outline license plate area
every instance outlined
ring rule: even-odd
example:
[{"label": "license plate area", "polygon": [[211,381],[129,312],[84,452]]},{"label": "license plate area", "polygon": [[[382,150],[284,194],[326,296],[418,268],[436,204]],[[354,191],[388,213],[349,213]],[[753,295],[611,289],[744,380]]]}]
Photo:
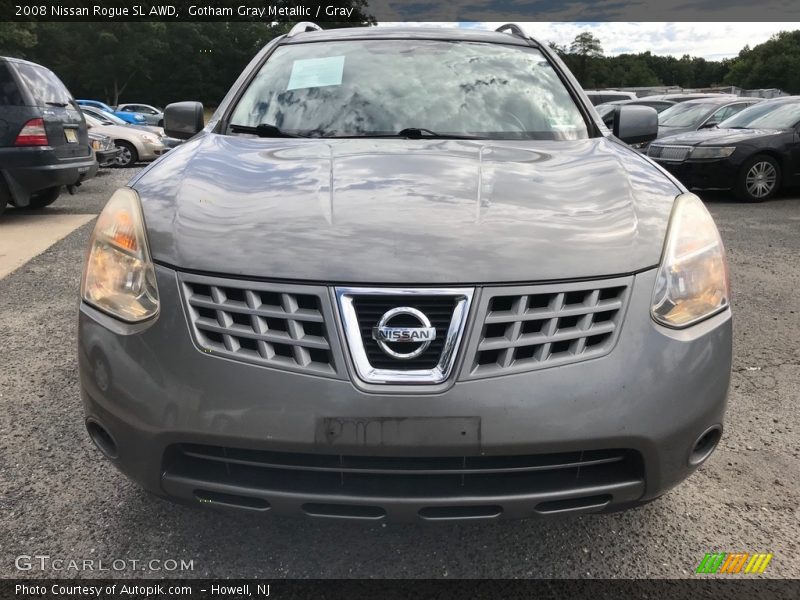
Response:
[{"label": "license plate area", "polygon": [[78,142],[78,137],[77,130],[73,128],[64,128],[65,137],[67,142],[73,144]]},{"label": "license plate area", "polygon": [[480,451],[481,443],[481,419],[477,417],[406,417],[402,418],[382,417],[337,417],[335,418],[320,418],[317,422],[315,440],[318,446],[334,447],[341,451],[349,449],[361,449],[368,448],[372,451],[380,453],[387,452],[392,453],[400,448],[409,455],[428,454],[432,451],[451,451],[457,448],[459,452],[471,453]]}]

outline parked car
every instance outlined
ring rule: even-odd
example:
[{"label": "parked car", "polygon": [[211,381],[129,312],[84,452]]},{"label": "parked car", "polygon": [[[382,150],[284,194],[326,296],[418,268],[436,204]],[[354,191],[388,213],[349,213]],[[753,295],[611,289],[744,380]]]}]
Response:
[{"label": "parked car", "polygon": [[0,214],[10,204],[19,207],[39,209],[49,205],[57,199],[64,186],[76,186],[95,175],[96,165],[88,140],[86,124],[69,91],[53,72],[41,65],[20,59],[0,57]]},{"label": "parked car", "polygon": [[94,100],[79,99],[76,103],[82,107],[92,107],[116,116],[124,121],[133,125],[142,125],[146,124],[146,120],[144,116],[137,113],[126,112],[122,111],[116,111],[106,104],[102,102]]},{"label": "parked car", "polygon": [[584,90],[593,105],[597,105],[620,100],[632,100],[637,98],[636,94],[632,92],[619,91],[613,90]]},{"label": "parked car", "polygon": [[555,52],[509,25],[497,32],[463,29],[369,27],[328,31],[303,23],[268,43],[237,80],[206,128],[199,102],[176,103],[164,109],[167,133],[188,140],[112,195],[91,235],[83,277],[79,325],[79,372],[88,433],[102,453],[146,490],[201,506],[351,519],[446,520],[577,514],[626,508],[657,498],[705,462],[720,438],[731,369],[731,316],[725,255],[717,229],[702,201],[626,144],[656,136],[657,112],[647,106],[621,106],[612,137]]},{"label": "parked car", "polygon": [[140,114],[144,117],[147,124],[156,126],[163,127],[163,110],[157,107],[145,104],[121,104],[116,107],[117,112],[135,113]]},{"label": "parked car", "polygon": [[85,113],[86,122],[91,131],[95,131],[111,137],[119,151],[116,157],[115,166],[120,167],[126,167],[131,166],[138,162],[144,162],[151,161],[164,153],[166,149],[157,134],[142,130],[136,127],[130,127],[104,123],[99,120],[92,115]]},{"label": "parked car", "polygon": [[628,105],[648,106],[654,108],[658,114],[670,107],[676,103],[668,100],[658,100],[634,99],[632,100],[620,100],[603,103],[595,107],[602,120],[607,126],[612,127],[615,110],[617,106]]},{"label": "parked car", "polygon": [[719,124],[717,128],[697,131],[661,138],[649,146],[648,155],[672,173],[689,188],[705,190],[733,190],[742,201],[759,202],[772,198],[783,186],[797,185],[800,181],[800,95],[767,100],[749,107]]},{"label": "parked car", "polygon": [[688,92],[684,93],[675,93],[645,96],[640,99],[647,100],[668,100],[677,103],[685,102],[691,100],[710,98],[714,98],[726,96],[731,96],[731,94],[725,94],[710,92],[697,92],[693,93]]},{"label": "parked car", "polygon": [[91,146],[94,151],[96,159],[100,167],[106,167],[114,165],[121,149],[115,146],[113,139],[110,136],[102,134],[96,131],[89,131],[88,134]]},{"label": "parked car", "polygon": [[748,107],[763,100],[759,98],[728,96],[721,96],[712,98],[696,99],[685,101],[659,113],[659,138],[675,134],[715,127],[721,122]]},{"label": "parked car", "polygon": [[118,117],[114,115],[92,107],[81,107],[84,113],[92,116],[105,125],[116,125],[129,127],[133,127],[138,131],[148,131],[156,135],[167,150],[179,145],[184,141],[166,136],[163,127],[147,125],[133,126]]}]

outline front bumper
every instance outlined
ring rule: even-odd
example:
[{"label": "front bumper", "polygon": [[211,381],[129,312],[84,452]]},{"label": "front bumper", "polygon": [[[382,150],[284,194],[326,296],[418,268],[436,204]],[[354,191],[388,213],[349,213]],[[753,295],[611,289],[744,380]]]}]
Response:
[{"label": "front bumper", "polygon": [[365,392],[350,381],[282,371],[207,355],[195,348],[181,303],[175,271],[157,266],[161,313],[151,325],[126,326],[84,304],[80,310],[78,363],[87,422],[101,426],[110,436],[114,464],[149,491],[181,501],[280,513],[332,517],[406,520],[513,517],[613,510],[656,498],[694,471],[688,456],[701,433],[722,423],[730,377],[732,324],[728,311],[681,332],[659,327],[649,315],[655,271],[636,274],[624,323],[614,349],[605,357],[525,373],[459,382],[439,393]]},{"label": "front bumper", "polygon": [[738,165],[733,163],[731,159],[685,161],[679,162],[654,159],[658,164],[667,170],[689,189],[704,190],[728,190],[735,187],[738,174]]},{"label": "front bumper", "polygon": [[107,150],[101,150],[95,151],[95,154],[100,167],[105,167],[110,166],[114,164],[121,151],[121,149],[117,147],[113,147]]},{"label": "front bumper", "polygon": [[160,142],[156,143],[142,142],[142,147],[139,153],[139,160],[144,161],[150,161],[154,160],[169,150]]}]

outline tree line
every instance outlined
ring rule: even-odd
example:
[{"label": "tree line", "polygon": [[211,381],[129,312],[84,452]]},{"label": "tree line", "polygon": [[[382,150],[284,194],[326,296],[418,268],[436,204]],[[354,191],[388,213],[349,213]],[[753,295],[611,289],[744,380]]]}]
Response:
[{"label": "tree line", "polygon": [[791,94],[800,94],[800,30],[778,32],[768,41],[753,47],[745,46],[736,57],[714,61],[686,54],[681,57],[655,55],[650,52],[617,55],[610,57],[604,55],[601,41],[590,32],[584,32],[578,35],[568,47],[550,44],[573,72],[584,88],[632,87],[643,86],[677,86],[685,88],[700,88],[732,85],[747,89],[766,88],[778,88]]},{"label": "tree line", "polygon": [[[46,65],[59,75],[76,97],[101,99],[111,104],[127,101],[163,105],[176,100],[196,99],[211,107],[217,105],[243,68],[268,41],[288,31],[292,24],[287,22],[211,22],[11,23],[0,23],[0,55],[21,57]],[[689,88],[734,85],[745,88],[778,88],[793,94],[800,93],[800,30],[777,33],[768,41],[752,48],[746,47],[734,58],[717,61],[686,55],[679,58],[655,55],[650,52],[605,56],[601,41],[590,32],[583,32],[567,47],[551,44],[586,89],[594,88],[672,85]],[[351,26],[360,23],[326,23],[324,27]],[[371,23],[371,17],[357,12],[362,24]],[[358,11],[363,5],[362,0],[350,0]]]},{"label": "tree line", "polygon": [[[270,40],[289,31],[294,23],[288,22],[112,22],[84,23],[74,22],[0,23],[0,56],[19,57],[45,65],[59,76],[76,98],[98,99],[114,105],[124,102],[139,102],[163,106],[170,102],[182,100],[198,100],[209,106],[216,106],[251,59]],[[325,23],[326,27],[348,27],[360,23]],[[370,17],[361,15],[365,24],[370,22]],[[364,2],[351,0],[356,8]]]}]

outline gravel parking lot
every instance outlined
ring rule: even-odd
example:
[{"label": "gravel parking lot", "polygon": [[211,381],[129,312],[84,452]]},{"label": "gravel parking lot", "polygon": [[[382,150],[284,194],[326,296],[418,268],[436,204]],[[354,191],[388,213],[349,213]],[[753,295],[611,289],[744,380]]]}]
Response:
[{"label": "gravel parking lot", "polygon": [[[191,560],[194,568],[182,576],[233,577],[667,577],[690,577],[706,551],[775,553],[765,576],[800,578],[800,418],[800,193],[793,192],[761,205],[740,205],[725,195],[706,197],[728,248],[734,294],[735,328],[734,369],[725,434],[716,455],[684,484],[647,507],[623,513],[558,520],[439,525],[366,525],[221,513],[177,506],[144,493],[115,470],[91,444],[85,432],[76,371],[76,311],[80,269],[92,223],[85,224],[0,282],[0,577],[109,576],[98,572],[16,571],[14,557],[37,554],[66,559]],[[63,196],[46,214],[98,214],[112,191],[128,179],[135,170],[111,170],[83,186],[75,196]],[[166,573],[144,569],[115,575],[157,577]]]}]

